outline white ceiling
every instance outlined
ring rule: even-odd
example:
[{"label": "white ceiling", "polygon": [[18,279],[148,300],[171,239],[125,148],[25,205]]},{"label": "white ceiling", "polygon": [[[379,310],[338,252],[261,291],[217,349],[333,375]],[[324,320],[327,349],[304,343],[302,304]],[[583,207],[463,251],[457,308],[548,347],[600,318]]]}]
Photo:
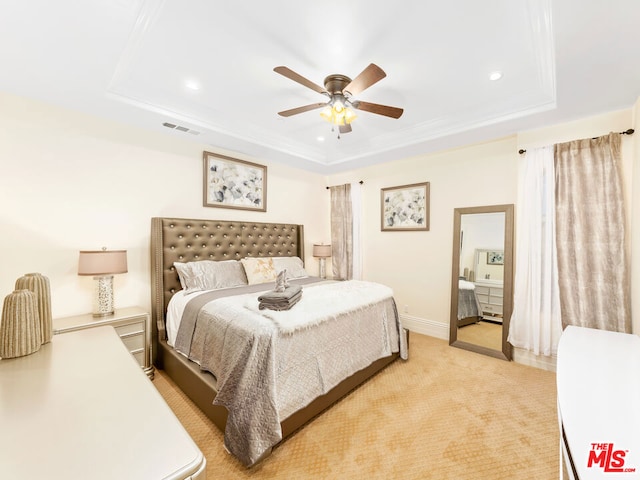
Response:
[{"label": "white ceiling", "polygon": [[[70,108],[227,150],[256,159],[267,159],[322,173],[330,173],[505,136],[520,131],[632,106],[640,94],[640,0],[451,0],[447,1],[331,0],[316,2],[288,0],[254,1],[169,0],[0,0],[0,91],[31,97]],[[276,112],[312,103],[326,101],[325,97],[272,71],[283,64],[320,86],[327,74],[340,73],[353,78],[370,63],[378,64],[388,76],[356,97],[360,100],[405,108],[403,116],[397,120],[360,111],[351,132],[338,138],[316,110],[285,118]],[[504,73],[502,79],[491,82],[487,76],[496,69]],[[188,132],[165,128],[164,121],[187,128]],[[200,89],[190,90],[186,82],[194,82]]]}]

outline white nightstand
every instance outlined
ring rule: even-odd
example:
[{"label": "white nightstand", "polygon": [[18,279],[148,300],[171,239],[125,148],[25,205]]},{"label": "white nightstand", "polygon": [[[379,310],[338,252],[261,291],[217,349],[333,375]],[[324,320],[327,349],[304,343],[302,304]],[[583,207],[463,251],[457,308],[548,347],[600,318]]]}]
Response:
[{"label": "white nightstand", "polygon": [[150,313],[139,307],[130,307],[115,310],[114,314],[101,317],[95,317],[91,314],[86,314],[55,319],[53,321],[53,334],[60,334],[68,332],[101,326],[113,326],[127,348],[136,359],[151,380],[154,376],[154,368],[151,362],[151,336]]}]

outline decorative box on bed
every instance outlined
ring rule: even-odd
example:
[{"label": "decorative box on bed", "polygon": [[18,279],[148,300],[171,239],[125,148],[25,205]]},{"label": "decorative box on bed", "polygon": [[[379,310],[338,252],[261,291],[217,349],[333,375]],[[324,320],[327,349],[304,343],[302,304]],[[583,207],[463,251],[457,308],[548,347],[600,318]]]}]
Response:
[{"label": "decorative box on bed", "polygon": [[[206,304],[196,315],[200,322],[187,333],[200,350],[185,352],[182,348],[187,320],[181,325],[177,337],[170,335],[180,353],[167,340],[166,312],[172,297],[182,289],[174,264],[210,260],[219,261],[266,257],[304,257],[303,225],[165,218],[152,218],[151,250],[154,332],[154,360],[225,434],[225,445],[246,465],[252,465],[269,454],[274,445],[393,361],[402,353],[406,359],[407,341],[405,331],[401,328],[390,288],[366,282],[328,282],[309,277],[292,279],[290,283],[304,285],[300,302],[288,312],[258,311],[257,296],[275,287],[274,282],[229,289],[230,295]],[[295,374],[304,367],[298,338],[308,346],[316,344],[312,330],[317,330],[337,346],[323,347],[327,360],[317,357],[318,363],[326,362],[332,378],[321,378],[327,385],[319,395],[312,389],[299,393],[302,400],[313,393],[312,398],[294,408],[283,400],[283,392],[294,392],[307,379],[287,379],[290,375],[280,373],[289,370]],[[253,371],[235,372],[246,367],[243,356],[239,362],[235,352],[227,354],[228,340],[212,339],[218,330],[228,335],[257,325],[256,332],[251,331],[242,355],[251,350],[250,361],[254,361],[253,350],[264,351],[275,366],[258,366],[265,373],[257,374]],[[276,419],[275,428],[268,422],[251,418],[243,436],[237,432],[240,417],[256,417],[246,412],[268,410],[266,417]],[[296,329],[295,325],[301,312],[311,311],[313,304],[322,312],[321,319]],[[334,314],[343,297],[361,299],[362,305]],[[200,368],[230,360],[232,367],[223,366],[218,379]],[[271,401],[246,408],[255,399],[250,397],[263,395],[263,387],[269,391]],[[343,364],[350,372],[339,377],[334,371],[333,362]],[[235,379],[253,378],[254,384],[229,386]],[[199,299],[220,296],[220,292],[215,290],[196,295]],[[233,321],[227,320],[214,308],[236,315]],[[192,299],[181,318],[191,318],[186,313],[196,301]],[[214,361],[197,356],[207,350]],[[345,337],[363,344],[345,344]],[[354,322],[343,326],[343,317],[347,317]],[[331,295],[331,301],[322,301],[322,295]],[[348,293],[336,293],[338,288],[349,289]],[[247,438],[259,432],[264,438]],[[215,333],[203,333],[205,328],[213,328]],[[231,413],[226,408],[213,402],[230,405]],[[343,328],[337,334],[328,328]],[[182,291],[176,299],[188,296]],[[329,357],[327,349],[335,349]],[[188,355],[199,363],[189,361]],[[233,420],[227,425],[229,415]]]}]

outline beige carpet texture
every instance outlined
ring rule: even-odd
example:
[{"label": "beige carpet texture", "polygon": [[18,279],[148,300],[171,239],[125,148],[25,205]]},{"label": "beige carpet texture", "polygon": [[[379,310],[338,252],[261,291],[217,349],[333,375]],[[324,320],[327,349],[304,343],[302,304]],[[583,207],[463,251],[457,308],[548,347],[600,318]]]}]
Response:
[{"label": "beige carpet texture", "polygon": [[445,340],[411,333],[409,361],[397,361],[277,446],[269,457],[251,469],[246,468],[224,450],[222,433],[186,397],[161,370],[153,382],[207,458],[207,479],[340,479],[345,478],[388,479],[504,479],[551,480],[559,478],[559,441],[556,408],[556,389],[554,373],[450,347]]},{"label": "beige carpet texture", "polygon": [[489,322],[481,321],[475,324],[472,324],[459,328],[457,332],[457,339],[469,343],[486,347],[495,350],[502,351],[502,325]]}]

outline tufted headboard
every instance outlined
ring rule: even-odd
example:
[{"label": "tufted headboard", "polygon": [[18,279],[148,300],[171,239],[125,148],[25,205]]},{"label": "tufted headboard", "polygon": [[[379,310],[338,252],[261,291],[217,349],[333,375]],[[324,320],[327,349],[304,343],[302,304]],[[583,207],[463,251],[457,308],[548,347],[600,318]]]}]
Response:
[{"label": "tufted headboard", "polygon": [[299,256],[304,262],[304,234],[303,225],[219,220],[206,220],[153,217],[151,228],[151,260],[152,312],[154,341],[158,338],[165,338],[164,317],[168,303],[174,293],[181,289],[179,280],[173,262],[186,262],[202,260],[212,260],[216,261],[264,256]]}]

